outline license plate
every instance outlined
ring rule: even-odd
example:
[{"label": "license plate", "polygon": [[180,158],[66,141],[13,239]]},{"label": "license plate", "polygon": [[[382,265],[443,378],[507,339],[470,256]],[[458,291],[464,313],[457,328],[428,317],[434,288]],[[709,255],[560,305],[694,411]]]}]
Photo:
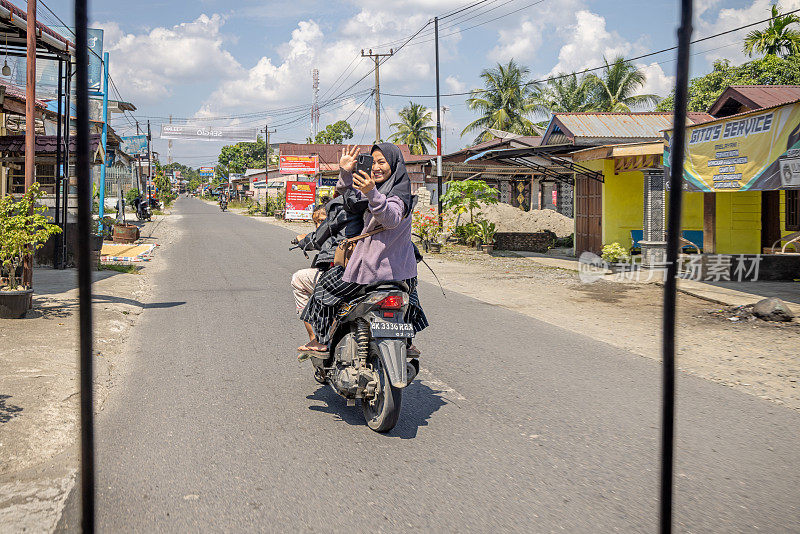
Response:
[{"label": "license plate", "polygon": [[371,325],[371,333],[373,337],[382,338],[414,338],[414,330],[412,324],[403,323],[373,322]]}]

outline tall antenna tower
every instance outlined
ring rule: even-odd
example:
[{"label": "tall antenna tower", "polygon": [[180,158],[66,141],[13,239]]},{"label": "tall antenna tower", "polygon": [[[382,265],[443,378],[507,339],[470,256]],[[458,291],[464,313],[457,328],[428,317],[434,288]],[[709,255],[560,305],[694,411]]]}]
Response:
[{"label": "tall antenna tower", "polygon": [[318,99],[319,101],[319,70],[315,68],[312,70],[313,90],[313,102],[311,112],[312,138],[316,138],[319,128],[319,123],[320,113]]}]

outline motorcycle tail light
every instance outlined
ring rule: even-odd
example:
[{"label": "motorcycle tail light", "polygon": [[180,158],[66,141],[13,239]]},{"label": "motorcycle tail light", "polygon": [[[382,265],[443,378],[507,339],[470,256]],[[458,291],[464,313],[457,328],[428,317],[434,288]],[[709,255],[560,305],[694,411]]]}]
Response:
[{"label": "motorcycle tail light", "polygon": [[404,300],[402,296],[396,295],[386,297],[378,303],[378,306],[383,309],[387,309],[398,310],[403,306]]}]

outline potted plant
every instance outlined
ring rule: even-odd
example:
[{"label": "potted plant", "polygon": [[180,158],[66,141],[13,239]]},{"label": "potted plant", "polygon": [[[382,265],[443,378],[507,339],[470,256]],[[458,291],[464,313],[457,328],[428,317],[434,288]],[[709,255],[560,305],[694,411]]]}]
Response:
[{"label": "potted plant", "polygon": [[49,237],[61,231],[59,227],[51,223],[51,219],[45,215],[46,207],[37,205],[37,201],[42,195],[38,183],[34,183],[19,201],[15,201],[10,195],[0,198],[0,271],[7,273],[7,283],[0,288],[0,318],[21,318],[31,306],[33,288],[22,285],[17,273],[25,258],[44,245]]},{"label": "potted plant", "polygon": [[601,256],[604,261],[608,263],[612,272],[620,272],[630,265],[629,261],[630,259],[627,249],[617,242],[604,245],[602,249]]},{"label": "potted plant", "polygon": [[481,220],[478,225],[478,235],[483,243],[481,247],[484,252],[491,253],[494,249],[494,237],[496,233],[496,224],[485,220]]},{"label": "potted plant", "polygon": [[[431,251],[432,242],[436,240],[439,232],[438,223],[434,208],[429,208],[426,212],[415,211],[412,216],[412,231],[415,236],[419,238],[426,252]],[[442,248],[439,243],[439,250]]]}]

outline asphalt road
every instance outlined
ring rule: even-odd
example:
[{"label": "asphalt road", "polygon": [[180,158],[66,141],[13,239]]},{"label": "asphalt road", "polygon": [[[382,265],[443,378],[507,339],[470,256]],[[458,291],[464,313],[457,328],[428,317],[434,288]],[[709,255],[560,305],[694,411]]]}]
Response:
[{"label": "asphalt road", "polygon": [[[432,326],[418,337],[425,372],[405,393],[399,425],[386,436],[367,429],[359,410],[314,381],[309,363],[297,363],[294,348],[303,342],[304,331],[295,314],[289,284],[291,273],[307,264],[301,254],[287,251],[292,232],[182,197],[175,206],[185,236],[161,252],[171,267],[156,278],[152,301],[142,315],[132,340],[132,359],[97,420],[98,524],[102,532],[288,531],[394,531],[657,532],[660,369],[655,362],[498,307],[449,292],[445,300],[436,287],[422,284],[419,292]],[[714,383],[681,374],[678,381],[676,492],[676,532],[800,532],[800,414]],[[76,496],[72,495],[59,529],[76,530]]]}]

